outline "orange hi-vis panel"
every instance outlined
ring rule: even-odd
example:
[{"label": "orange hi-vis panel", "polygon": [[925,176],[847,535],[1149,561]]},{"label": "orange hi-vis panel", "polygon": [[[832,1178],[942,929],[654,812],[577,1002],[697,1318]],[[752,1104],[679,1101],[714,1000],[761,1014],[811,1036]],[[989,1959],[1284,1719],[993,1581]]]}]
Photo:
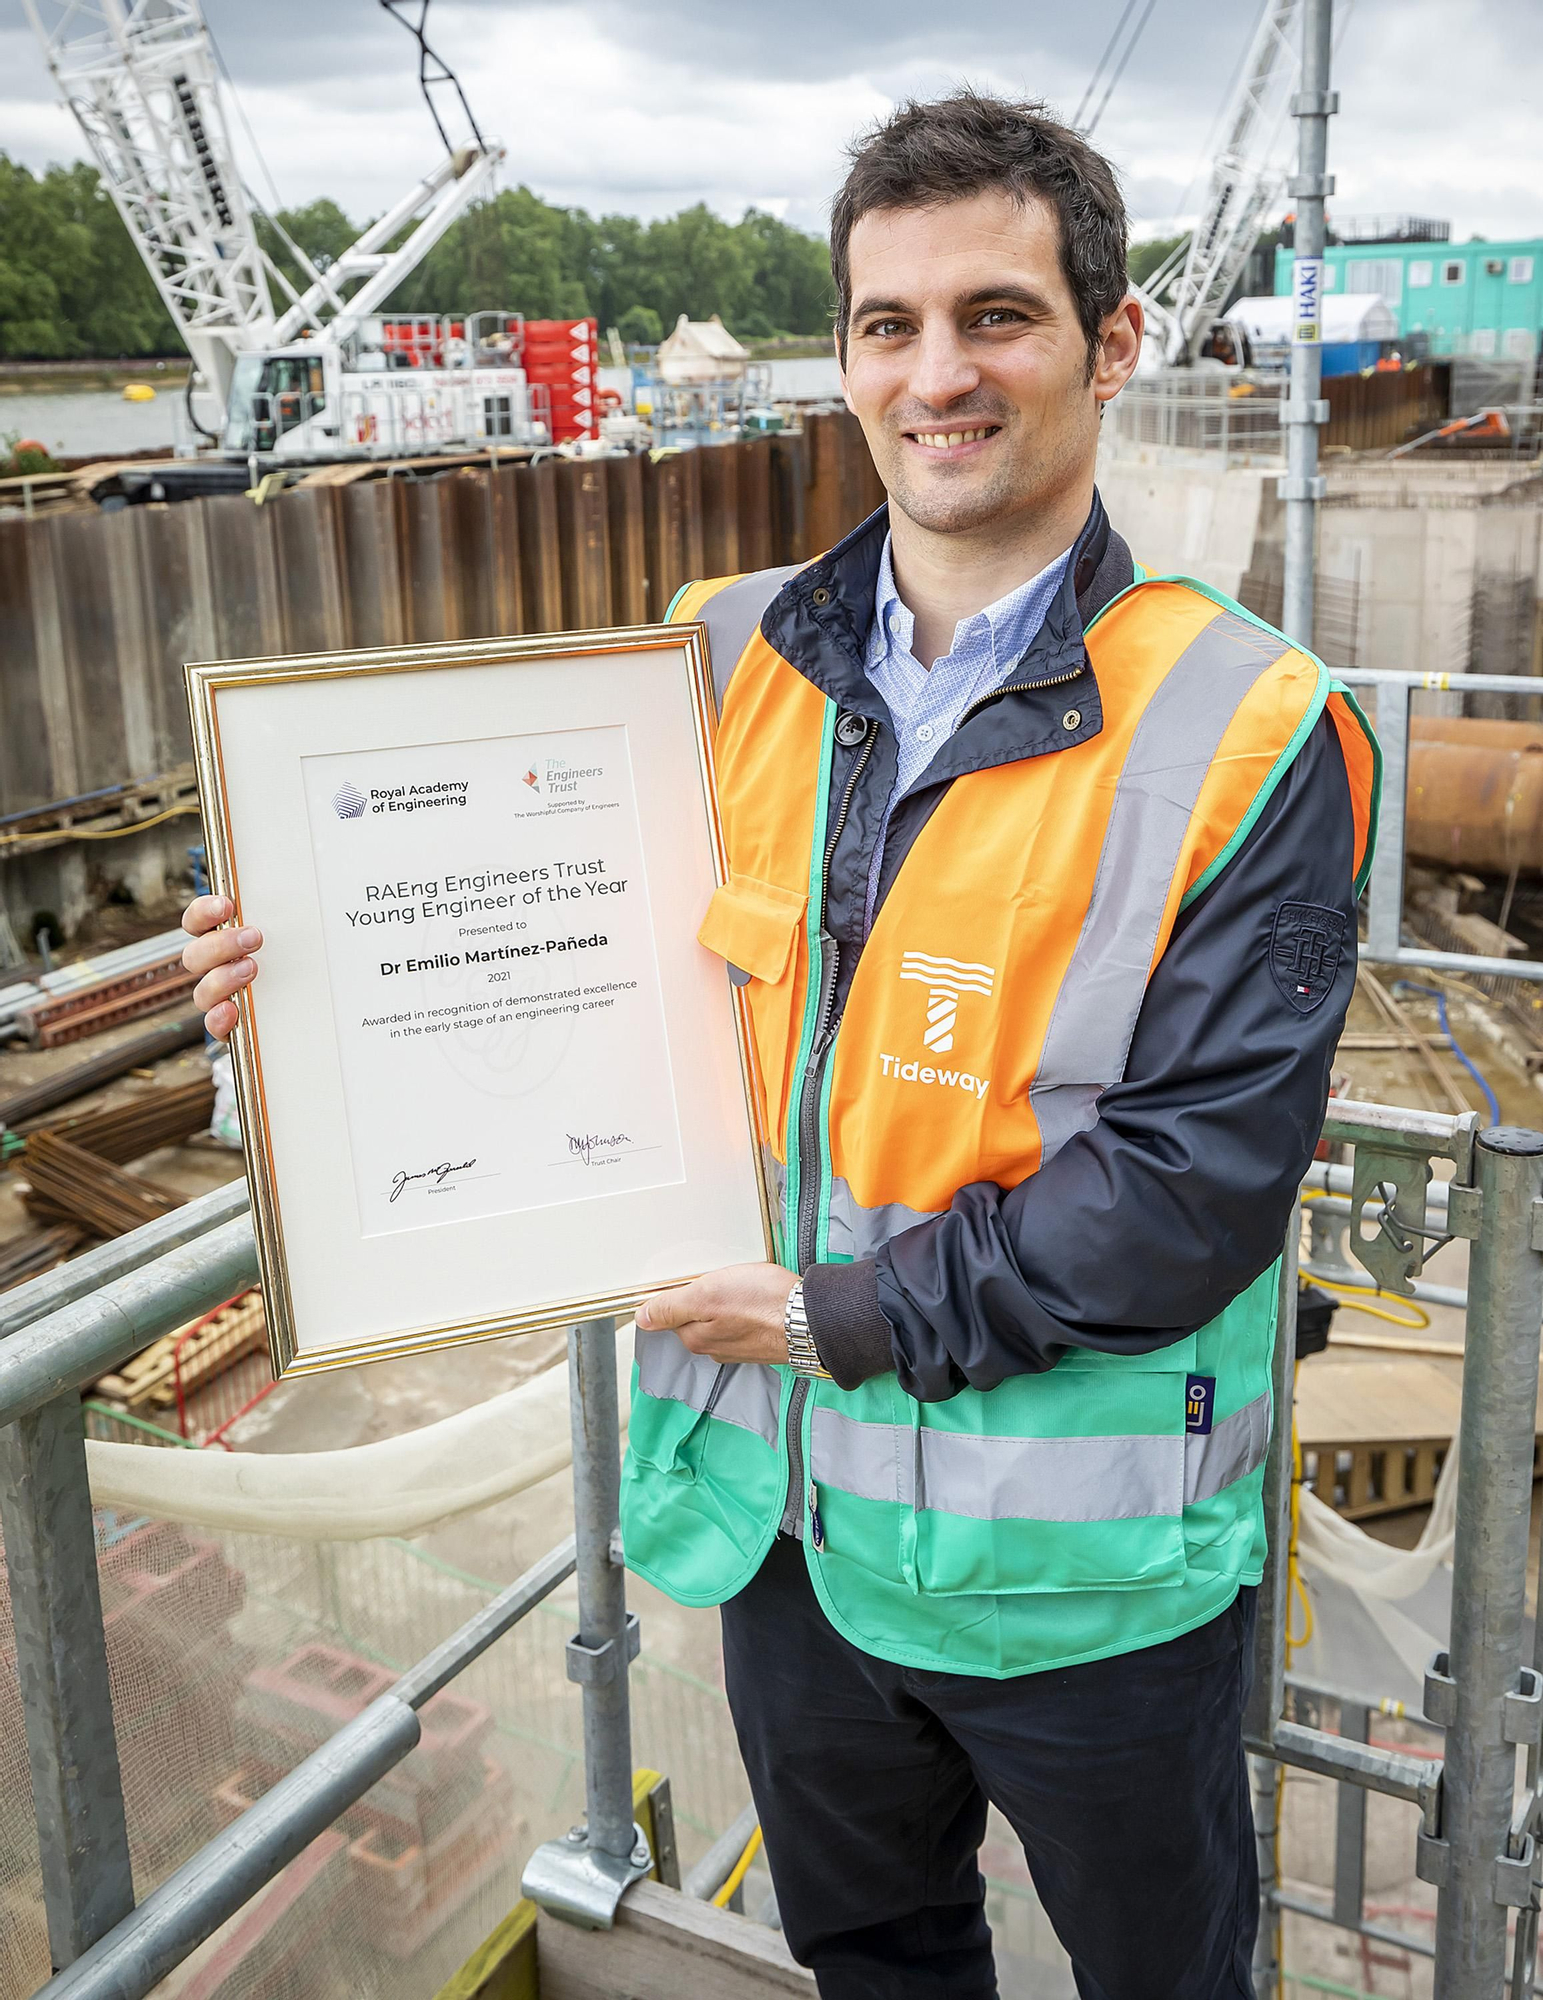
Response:
[{"label": "orange hi-vis panel", "polygon": [[[717,738],[719,789],[731,878],[714,896],[698,935],[743,982],[752,1022],[763,1122],[783,1187],[783,1261],[793,1267],[867,1256],[980,1180],[1015,1187],[1096,1120],[1099,1094],[1122,1076],[1145,989],[1182,909],[1224,869],[1327,706],[1345,754],[1363,877],[1378,794],[1376,748],[1352,699],[1313,657],[1207,588],[1182,578],[1142,579],[1105,608],[1085,633],[1104,718],[1096,735],[954,778],[902,861],[835,1016],[838,945],[823,927],[824,870],[845,810],[831,789],[835,704],[775,651],[758,629],[765,578],[691,587],[675,609],[740,643]],[[721,1602],[752,1576],[790,1506],[800,1522],[813,1585],[835,1626],[865,1650],[914,1666],[1002,1677],[1151,1645],[1215,1617],[1263,1565],[1262,1503],[1278,1274],[1272,1267],[1204,1328],[1145,1355],[1072,1349],[1051,1369],[921,1405],[884,1374],[849,1392],[775,1368],[713,1363],[667,1333],[640,1333],[622,1511],[628,1564],[686,1603]]]},{"label": "orange hi-vis panel", "polygon": [[[864,947],[836,1040],[829,1110],[831,1169],[862,1207],[937,1212],[974,1179],[1016,1185],[1093,1118],[1098,1091],[1120,1077],[1145,985],[1182,904],[1257,812],[1327,700],[1345,716],[1342,736],[1356,800],[1358,865],[1366,850],[1373,764],[1363,731],[1314,659],[1182,582],[1152,581],[1127,592],[1091,627],[1086,640],[1104,706],[1103,730],[1077,746],[999,766],[955,780],[908,855]],[[785,1160],[788,1091],[807,995],[811,841],[821,788],[792,774],[818,771],[829,700],[755,634],[731,681],[718,738],[719,794],[733,879],[712,899],[700,940],[744,972],[774,1149]],[[877,1242],[829,1247],[865,1255]]]}]

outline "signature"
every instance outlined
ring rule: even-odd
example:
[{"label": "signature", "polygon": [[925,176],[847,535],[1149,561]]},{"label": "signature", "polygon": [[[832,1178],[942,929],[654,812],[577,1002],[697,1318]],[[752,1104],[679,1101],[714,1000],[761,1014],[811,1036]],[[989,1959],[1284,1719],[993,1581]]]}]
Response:
[{"label": "signature", "polygon": [[441,1188],[449,1176],[466,1171],[476,1164],[476,1159],[460,1163],[442,1163],[417,1173],[399,1171],[393,1176],[392,1189],[389,1199],[393,1204],[407,1187],[415,1182],[431,1181],[433,1189]]},{"label": "signature", "polygon": [[603,1152],[632,1144],[630,1135],[623,1133],[604,1135],[590,1133],[581,1135],[567,1134],[570,1155],[581,1156],[587,1167],[591,1162],[591,1153],[597,1151]]}]

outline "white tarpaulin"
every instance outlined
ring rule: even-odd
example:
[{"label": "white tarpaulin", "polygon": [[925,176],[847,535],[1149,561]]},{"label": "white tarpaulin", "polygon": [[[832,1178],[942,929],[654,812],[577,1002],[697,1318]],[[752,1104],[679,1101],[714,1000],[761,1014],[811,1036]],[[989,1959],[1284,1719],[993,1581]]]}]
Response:
[{"label": "white tarpaulin", "polygon": [[[444,1520],[490,1506],[542,1481],[571,1462],[567,1368],[560,1365],[471,1409],[386,1440],[337,1450],[289,1454],[212,1450],[147,1449],[142,1445],[87,1441],[87,1460],[94,1504],[211,1528],[322,1542],[413,1536]],[[622,1429],[628,1418],[633,1328],[629,1320],[616,1331]]]}]

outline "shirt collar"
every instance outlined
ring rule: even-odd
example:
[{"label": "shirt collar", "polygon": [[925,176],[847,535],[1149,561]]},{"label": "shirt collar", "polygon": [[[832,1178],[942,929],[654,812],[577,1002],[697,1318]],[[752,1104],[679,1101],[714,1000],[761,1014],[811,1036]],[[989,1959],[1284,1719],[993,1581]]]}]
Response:
[{"label": "shirt collar", "polygon": [[[973,616],[957,622],[950,652],[958,648],[983,621],[989,629],[994,663],[998,671],[1005,671],[1026,651],[1042,625],[1049,604],[1061,582],[1073,551],[1069,547],[1031,578]],[[885,533],[875,588],[875,641],[887,640],[912,654],[915,616],[899,597],[893,570],[891,533]]]}]

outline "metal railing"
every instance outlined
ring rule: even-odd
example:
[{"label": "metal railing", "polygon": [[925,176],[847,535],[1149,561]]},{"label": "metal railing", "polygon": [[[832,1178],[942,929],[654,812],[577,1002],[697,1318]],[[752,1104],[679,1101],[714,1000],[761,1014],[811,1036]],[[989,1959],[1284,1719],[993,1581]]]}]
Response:
[{"label": "metal railing", "polygon": [[156,1338],[256,1280],[256,1254],[244,1184],[224,1187],[0,1299],[0,1509],[54,1978],[40,1992],[48,2000],[139,2000],[418,1745],[421,1708],[573,1574],[578,1582],[579,1630],[568,1646],[568,1677],[582,1684],[587,1822],[538,1851],[526,1870],[525,1891],[572,1921],[605,1927],[623,1890],[652,1867],[652,1854],[634,1818],[627,1669],[638,1648],[637,1618],[626,1611],[617,1517],[620,1466],[614,1320],[596,1319],[571,1329],[569,1355],[576,1531],[467,1622],[135,1906],[113,1715],[79,1390]]},{"label": "metal railing", "polygon": [[1102,445],[1116,457],[1132,457],[1148,450],[1191,450],[1217,458],[1223,470],[1230,464],[1281,465],[1285,450],[1279,412],[1285,376],[1200,370],[1173,370],[1134,377],[1107,408]]},{"label": "metal railing", "polygon": [[[1445,1731],[1441,1760],[1366,1744],[1353,1695],[1337,1736],[1284,1717],[1292,1467],[1291,1441],[1300,1219],[1293,1214],[1284,1251],[1274,1374],[1275,1425],[1264,1481],[1271,1550],[1259,1596],[1254,1688],[1245,1729],[1255,1757],[1255,1808],[1265,1908],[1297,1911],[1366,1937],[1420,1951],[1428,1947],[1367,1918],[1360,1889],[1365,1871],[1347,1856],[1328,1908],[1285,1891],[1276,1876],[1273,1833],[1281,1765],[1287,1765],[1415,1803],[1422,1809],[1414,1868],[1438,1893],[1433,1953],[1438,2000],[1494,2000],[1503,1991],[1509,1914],[1518,1912],[1508,1990],[1517,1999],[1533,1990],[1543,1825],[1539,1748],[1543,1735],[1543,1619],[1526,1658],[1524,1622],[1543,1298],[1543,1133],[1497,1126],[1480,1133],[1475,1113],[1452,1117],[1335,1100],[1323,1132],[1352,1148],[1350,1251],[1379,1285],[1408,1296],[1424,1260],[1433,1159],[1449,1160],[1454,1170],[1443,1199],[1445,1232],[1470,1243],[1449,1646],[1431,1661],[1425,1680],[1425,1718]],[[1262,2000],[1280,1990],[1272,1924],[1262,1924],[1254,1977]],[[1374,1230],[1362,1229],[1366,1206],[1378,1203]],[[1518,1801],[1518,1758],[1526,1764]],[[1358,1815],[1340,1817],[1353,1832]]]},{"label": "metal railing", "polygon": [[1543,982],[1543,960],[1507,958],[1405,945],[1403,941],[1403,908],[1405,871],[1410,699],[1415,692],[1519,695],[1539,684],[1519,676],[1467,673],[1417,673],[1351,667],[1335,669],[1337,678],[1353,687],[1377,691],[1375,726],[1384,761],[1374,857],[1367,894],[1367,934],[1360,955],[1365,962]]}]

